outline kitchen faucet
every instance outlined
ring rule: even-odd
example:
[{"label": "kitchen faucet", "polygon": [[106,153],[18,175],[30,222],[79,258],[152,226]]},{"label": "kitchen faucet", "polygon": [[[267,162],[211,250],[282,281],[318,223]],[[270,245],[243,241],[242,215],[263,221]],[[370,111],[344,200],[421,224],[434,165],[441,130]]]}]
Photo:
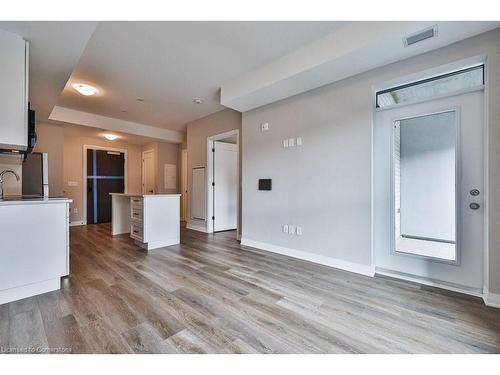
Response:
[{"label": "kitchen faucet", "polygon": [[16,177],[17,181],[20,181],[20,177],[19,176],[15,171],[8,169],[5,170],[1,172],[0,173],[0,199],[3,199],[3,189],[4,175],[8,173],[10,173],[14,175]]}]

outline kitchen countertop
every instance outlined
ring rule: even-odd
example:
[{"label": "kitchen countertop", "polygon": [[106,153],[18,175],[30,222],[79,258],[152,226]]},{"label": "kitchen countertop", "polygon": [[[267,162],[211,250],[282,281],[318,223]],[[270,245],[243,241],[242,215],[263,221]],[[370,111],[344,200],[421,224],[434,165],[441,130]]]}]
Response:
[{"label": "kitchen countertop", "polygon": [[66,203],[71,203],[72,201],[71,199],[64,197],[33,197],[11,196],[7,196],[0,200],[0,206],[23,205],[43,204]]},{"label": "kitchen countertop", "polygon": [[181,194],[138,194],[120,193],[110,193],[110,195],[122,196],[127,197],[168,197],[181,196]]}]

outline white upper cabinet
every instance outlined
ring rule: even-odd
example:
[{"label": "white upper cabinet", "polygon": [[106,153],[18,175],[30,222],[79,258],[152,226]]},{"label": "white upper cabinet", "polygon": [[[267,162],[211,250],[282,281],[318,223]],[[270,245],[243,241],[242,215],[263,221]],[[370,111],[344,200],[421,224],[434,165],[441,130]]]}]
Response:
[{"label": "white upper cabinet", "polygon": [[27,134],[28,128],[27,124],[28,88],[28,45],[21,36],[0,30],[0,149],[7,149],[26,150],[27,146]]}]

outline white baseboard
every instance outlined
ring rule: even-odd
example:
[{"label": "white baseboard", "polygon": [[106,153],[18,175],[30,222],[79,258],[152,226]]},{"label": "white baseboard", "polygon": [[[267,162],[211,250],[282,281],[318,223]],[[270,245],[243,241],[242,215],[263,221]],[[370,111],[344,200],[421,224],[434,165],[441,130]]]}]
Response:
[{"label": "white baseboard", "polygon": [[187,222],[186,227],[188,229],[189,229],[201,232],[207,233],[206,226],[204,225],[198,225],[196,224],[191,222]]},{"label": "white baseboard", "polygon": [[265,243],[244,238],[241,238],[241,245],[252,247],[257,249],[279,254],[327,266],[340,269],[347,271],[372,277],[374,276],[375,271],[373,266],[360,264],[346,261],[321,255],[284,247]]},{"label": "white baseboard", "polygon": [[32,284],[22,286],[0,291],[0,305],[22,299],[45,293],[60,289],[60,277],[55,278],[47,280]]},{"label": "white baseboard", "polygon": [[460,293],[474,296],[479,297],[483,297],[483,294],[481,290],[479,290],[455,284],[447,283],[438,281],[433,279],[429,279],[422,277],[411,275],[405,273],[379,268],[375,268],[376,275],[380,275],[425,285]]},{"label": "white baseboard", "polygon": [[491,307],[500,308],[500,294],[490,293],[488,289],[484,288],[483,298],[484,302],[486,305]]},{"label": "white baseboard", "polygon": [[78,226],[85,225],[84,221],[72,221],[74,222],[70,222],[69,225],[70,226]]}]

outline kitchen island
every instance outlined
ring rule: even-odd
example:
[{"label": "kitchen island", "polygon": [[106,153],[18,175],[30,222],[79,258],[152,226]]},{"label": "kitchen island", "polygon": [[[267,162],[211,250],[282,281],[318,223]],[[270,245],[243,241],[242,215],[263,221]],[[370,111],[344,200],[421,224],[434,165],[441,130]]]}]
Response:
[{"label": "kitchen island", "polygon": [[116,235],[125,233],[129,233],[137,245],[147,250],[168,246],[180,243],[180,194],[168,194],[146,195],[115,193],[111,193],[112,199],[112,235]]},{"label": "kitchen island", "polygon": [[60,289],[61,277],[69,275],[69,205],[72,201],[66,198],[34,198],[8,197],[0,200],[0,305],[5,303]]}]

